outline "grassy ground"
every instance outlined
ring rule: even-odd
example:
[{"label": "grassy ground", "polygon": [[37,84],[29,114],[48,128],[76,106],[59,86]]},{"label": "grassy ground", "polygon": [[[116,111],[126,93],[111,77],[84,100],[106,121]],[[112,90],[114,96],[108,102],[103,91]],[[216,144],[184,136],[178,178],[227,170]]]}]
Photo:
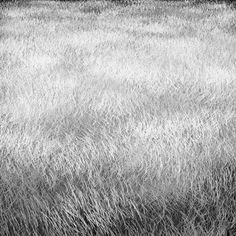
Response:
[{"label": "grassy ground", "polygon": [[126,7],[98,1],[82,3],[70,2],[35,1],[22,6],[11,4],[1,8],[0,19],[0,209],[0,235],[131,235],[205,235],[209,236],[236,235],[236,125],[236,11],[223,5],[204,4],[196,6],[190,3],[173,3],[149,1]]}]

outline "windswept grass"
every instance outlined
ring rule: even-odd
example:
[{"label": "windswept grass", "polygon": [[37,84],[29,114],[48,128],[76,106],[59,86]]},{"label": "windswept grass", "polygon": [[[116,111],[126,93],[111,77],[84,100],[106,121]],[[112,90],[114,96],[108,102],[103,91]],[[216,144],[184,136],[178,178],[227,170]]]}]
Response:
[{"label": "windswept grass", "polygon": [[20,7],[2,7],[0,22],[0,235],[102,235],[206,235],[210,236],[236,235],[236,85],[236,47],[235,26],[236,12],[225,5],[213,5],[209,4],[194,6],[190,3],[174,3],[147,1],[127,7],[123,7],[99,1],[82,3],[70,2],[35,1]]}]

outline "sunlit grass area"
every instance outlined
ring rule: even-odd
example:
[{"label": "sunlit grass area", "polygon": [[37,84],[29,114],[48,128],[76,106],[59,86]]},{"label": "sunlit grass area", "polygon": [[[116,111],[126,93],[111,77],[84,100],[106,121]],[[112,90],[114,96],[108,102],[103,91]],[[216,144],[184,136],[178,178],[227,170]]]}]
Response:
[{"label": "sunlit grass area", "polygon": [[236,35],[236,11],[224,4],[193,4],[189,2],[161,2],[149,0],[126,6],[103,1],[71,2],[34,1],[21,5],[10,4],[2,6],[0,16],[0,235],[43,235],[47,236],[72,235],[203,235],[211,236],[236,235]]}]

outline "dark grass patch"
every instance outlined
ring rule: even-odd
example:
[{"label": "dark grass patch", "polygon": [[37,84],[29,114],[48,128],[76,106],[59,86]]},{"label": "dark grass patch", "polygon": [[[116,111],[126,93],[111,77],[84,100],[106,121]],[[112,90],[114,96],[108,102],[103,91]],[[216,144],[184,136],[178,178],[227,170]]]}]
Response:
[{"label": "dark grass patch", "polygon": [[[118,176],[112,164],[104,162],[100,167],[100,171],[93,170],[86,168],[65,173],[48,166],[43,172],[32,167],[28,168],[18,165],[18,172],[7,181],[3,176],[3,171],[0,178],[1,186],[1,220],[2,224],[1,231],[2,235],[50,235],[139,235],[143,234],[150,235],[183,235],[187,225],[191,223],[200,235],[207,235],[211,232],[219,232],[221,224],[225,224],[225,228],[232,231],[234,227],[236,206],[235,185],[235,169],[232,164],[222,164],[212,169],[212,175],[202,179],[202,184],[191,188],[187,192],[180,194],[171,192],[161,198],[148,192],[143,195],[142,184],[138,187],[131,179],[131,173]],[[53,184],[48,180],[52,178],[55,180]],[[133,172],[134,177],[140,173]]]},{"label": "dark grass patch", "polygon": [[0,7],[4,8],[15,7],[26,7],[30,6],[32,1],[30,0],[3,0],[2,2],[1,0]]}]

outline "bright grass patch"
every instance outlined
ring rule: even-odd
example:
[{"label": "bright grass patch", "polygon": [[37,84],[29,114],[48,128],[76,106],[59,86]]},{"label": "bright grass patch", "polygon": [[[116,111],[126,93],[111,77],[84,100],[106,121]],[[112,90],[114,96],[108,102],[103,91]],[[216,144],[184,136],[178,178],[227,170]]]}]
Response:
[{"label": "bright grass patch", "polygon": [[51,235],[197,235],[216,236],[236,234],[236,70],[236,46],[235,27],[236,11],[223,4],[199,4],[150,1],[141,1],[137,4],[126,6],[100,1],[76,2],[33,1],[23,5],[2,6],[0,16],[0,235]]}]

